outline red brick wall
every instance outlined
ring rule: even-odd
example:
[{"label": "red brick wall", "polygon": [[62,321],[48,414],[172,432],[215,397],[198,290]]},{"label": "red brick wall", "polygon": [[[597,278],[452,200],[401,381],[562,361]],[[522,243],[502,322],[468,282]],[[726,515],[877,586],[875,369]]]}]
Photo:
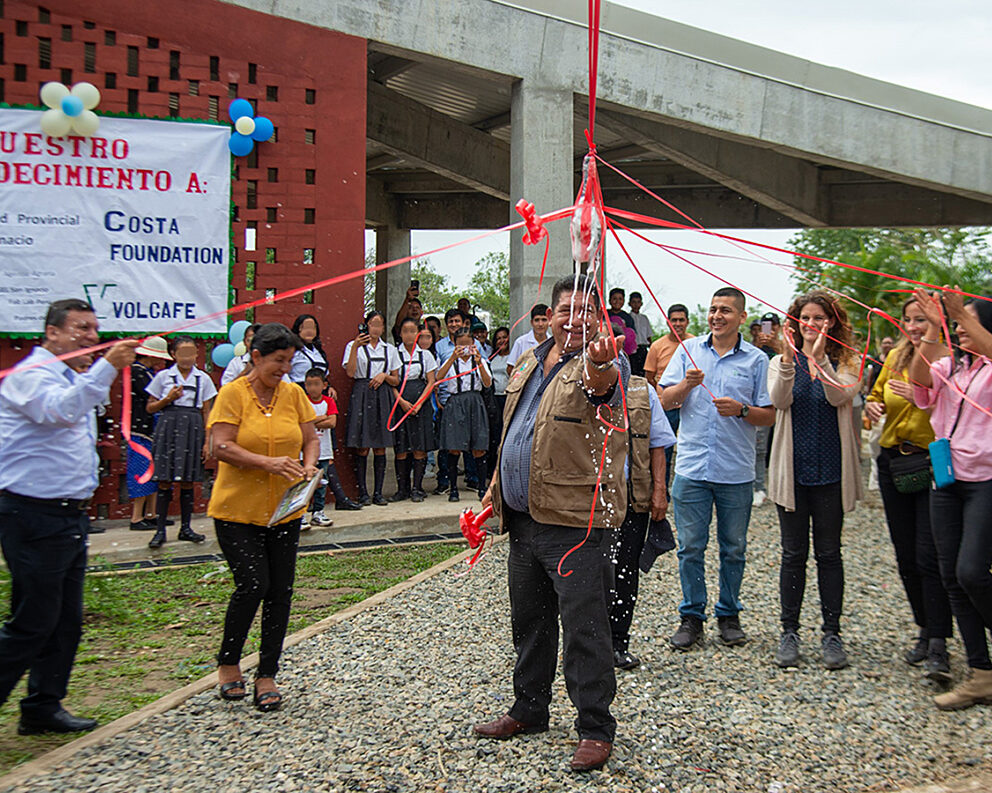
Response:
[{"label": "red brick wall", "polygon": [[[209,0],[174,0],[168,4],[127,0],[50,0],[42,4],[0,0],[2,47],[0,100],[12,104],[40,104],[38,89],[46,81],[93,82],[103,94],[97,112],[133,112],[152,117],[217,118],[227,123],[226,109],[233,95],[255,101],[257,114],[269,117],[276,126],[276,139],[256,147],[257,161],[237,157],[236,177],[232,183],[234,258],[231,285],[236,302],[244,302],[363,267],[364,256],[366,41]],[[362,311],[363,289],[360,277],[322,291],[257,308],[254,320],[291,322],[300,312],[317,315],[336,386],[345,404],[350,383],[339,364],[346,342]],[[94,498],[93,516],[124,517],[130,514],[126,494],[122,497],[124,467],[119,436],[115,428],[101,444],[101,484]],[[10,366],[30,351],[31,341],[0,339],[0,367]],[[255,251],[245,250],[245,231],[252,224],[256,229]],[[119,384],[114,389],[111,416],[119,415]],[[201,344],[201,362],[206,360],[206,345]],[[201,492],[197,510],[206,509]],[[254,284],[247,272],[254,266]]]}]

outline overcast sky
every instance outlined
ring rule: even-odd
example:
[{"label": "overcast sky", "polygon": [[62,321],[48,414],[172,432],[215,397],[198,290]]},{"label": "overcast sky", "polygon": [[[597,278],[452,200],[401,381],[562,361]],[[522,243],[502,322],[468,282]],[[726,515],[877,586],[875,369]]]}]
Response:
[{"label": "overcast sky", "polygon": [[[667,0],[619,0],[624,5],[828,65],[992,109],[992,5],[986,0],[945,0],[938,4],[916,0],[833,0],[829,3],[798,0],[701,0],[674,2]],[[631,239],[628,248],[665,308],[673,302],[702,305],[722,283],[648,244]],[[744,262],[685,253],[698,265],[711,269],[758,296],[769,308],[784,309],[796,288],[788,279],[788,269],[763,262]],[[491,250],[508,250],[508,235],[473,244],[431,257],[433,265],[461,287],[472,277],[470,265]],[[657,328],[662,318],[619,250],[611,246],[607,251],[608,283],[645,292],[645,311]],[[688,232],[669,232],[663,236],[666,244],[741,257],[749,255],[734,247]],[[423,232],[413,232],[413,252],[422,252],[472,235],[468,232]],[[784,247],[793,232],[746,230],[735,233],[748,239]],[[764,253],[760,254],[788,264],[791,258]]]}]

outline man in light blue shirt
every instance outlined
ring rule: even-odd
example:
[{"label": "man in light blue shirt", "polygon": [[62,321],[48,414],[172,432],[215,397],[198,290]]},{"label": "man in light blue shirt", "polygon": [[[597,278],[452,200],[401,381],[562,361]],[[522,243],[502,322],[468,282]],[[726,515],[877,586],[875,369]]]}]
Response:
[{"label": "man in light blue shirt", "polygon": [[45,341],[22,362],[23,366],[0,381],[0,543],[12,580],[11,616],[0,629],[0,704],[4,703],[25,671],[30,668],[27,697],[21,700],[19,734],[79,732],[95,728],[97,721],[74,716],[61,707],[81,632],[86,545],[88,500],[98,484],[95,409],[105,401],[118,371],[133,362],[138,340],[118,341],[100,361],[87,354],[56,361],[57,357],[98,344],[98,321],[90,305],[78,299],[52,302],[45,320]]},{"label": "man in light blue shirt", "polygon": [[674,648],[686,651],[701,638],[707,605],[704,559],[714,505],[717,513],[717,536],[720,552],[720,594],[715,610],[722,642],[733,647],[747,641],[737,616],[742,608],[739,597],[745,564],[746,536],[752,501],[756,428],[774,423],[774,409],[767,391],[768,357],[742,338],[739,330],[746,318],[744,294],[728,286],[714,293],[708,313],[709,336],[687,339],[673,356],[659,382],[664,409],[681,409],[675,472],[671,493],[679,545],[678,556],[683,599],[679,607],[682,624],[670,640]]}]

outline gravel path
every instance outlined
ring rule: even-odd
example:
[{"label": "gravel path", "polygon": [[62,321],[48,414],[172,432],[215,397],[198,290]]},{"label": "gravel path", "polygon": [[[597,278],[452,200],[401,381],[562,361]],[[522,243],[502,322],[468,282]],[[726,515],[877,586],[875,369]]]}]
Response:
[{"label": "gravel path", "polygon": [[[614,710],[620,724],[613,758],[605,771],[574,777],[566,769],[574,745],[573,710],[558,676],[549,733],[500,743],[478,741],[470,735],[471,724],[503,713],[510,705],[512,660],[505,579],[506,544],[496,547],[472,574],[460,578],[451,570],[286,652],[280,681],[288,699],[281,713],[261,715],[245,704],[222,703],[209,692],[75,757],[67,766],[19,787],[18,791],[212,791],[536,791],[608,789],[612,791],[832,791],[887,790],[989,769],[992,707],[943,715],[929,701],[934,691],[899,656],[914,632],[877,500],[848,517],[846,532],[847,603],[843,626],[852,666],[837,673],[818,666],[818,599],[812,569],[804,613],[805,662],[798,670],[782,671],[770,661],[777,638],[778,525],[773,508],[763,506],[752,518],[742,621],[754,640],[742,649],[719,646],[711,622],[705,647],[685,655],[668,650],[665,639],[676,628],[679,593],[674,554],[662,558],[643,585],[631,649],[644,660],[639,670],[621,674]],[[951,645],[955,675],[963,673],[962,651],[956,641]]]}]

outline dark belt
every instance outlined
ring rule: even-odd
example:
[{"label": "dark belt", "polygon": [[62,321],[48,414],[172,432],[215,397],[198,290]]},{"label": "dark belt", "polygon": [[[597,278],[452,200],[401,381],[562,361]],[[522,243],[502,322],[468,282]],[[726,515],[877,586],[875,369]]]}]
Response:
[{"label": "dark belt", "polygon": [[32,497],[23,495],[6,490],[0,490],[0,495],[23,501],[40,507],[57,508],[73,511],[86,511],[89,507],[91,499],[48,499]]}]

